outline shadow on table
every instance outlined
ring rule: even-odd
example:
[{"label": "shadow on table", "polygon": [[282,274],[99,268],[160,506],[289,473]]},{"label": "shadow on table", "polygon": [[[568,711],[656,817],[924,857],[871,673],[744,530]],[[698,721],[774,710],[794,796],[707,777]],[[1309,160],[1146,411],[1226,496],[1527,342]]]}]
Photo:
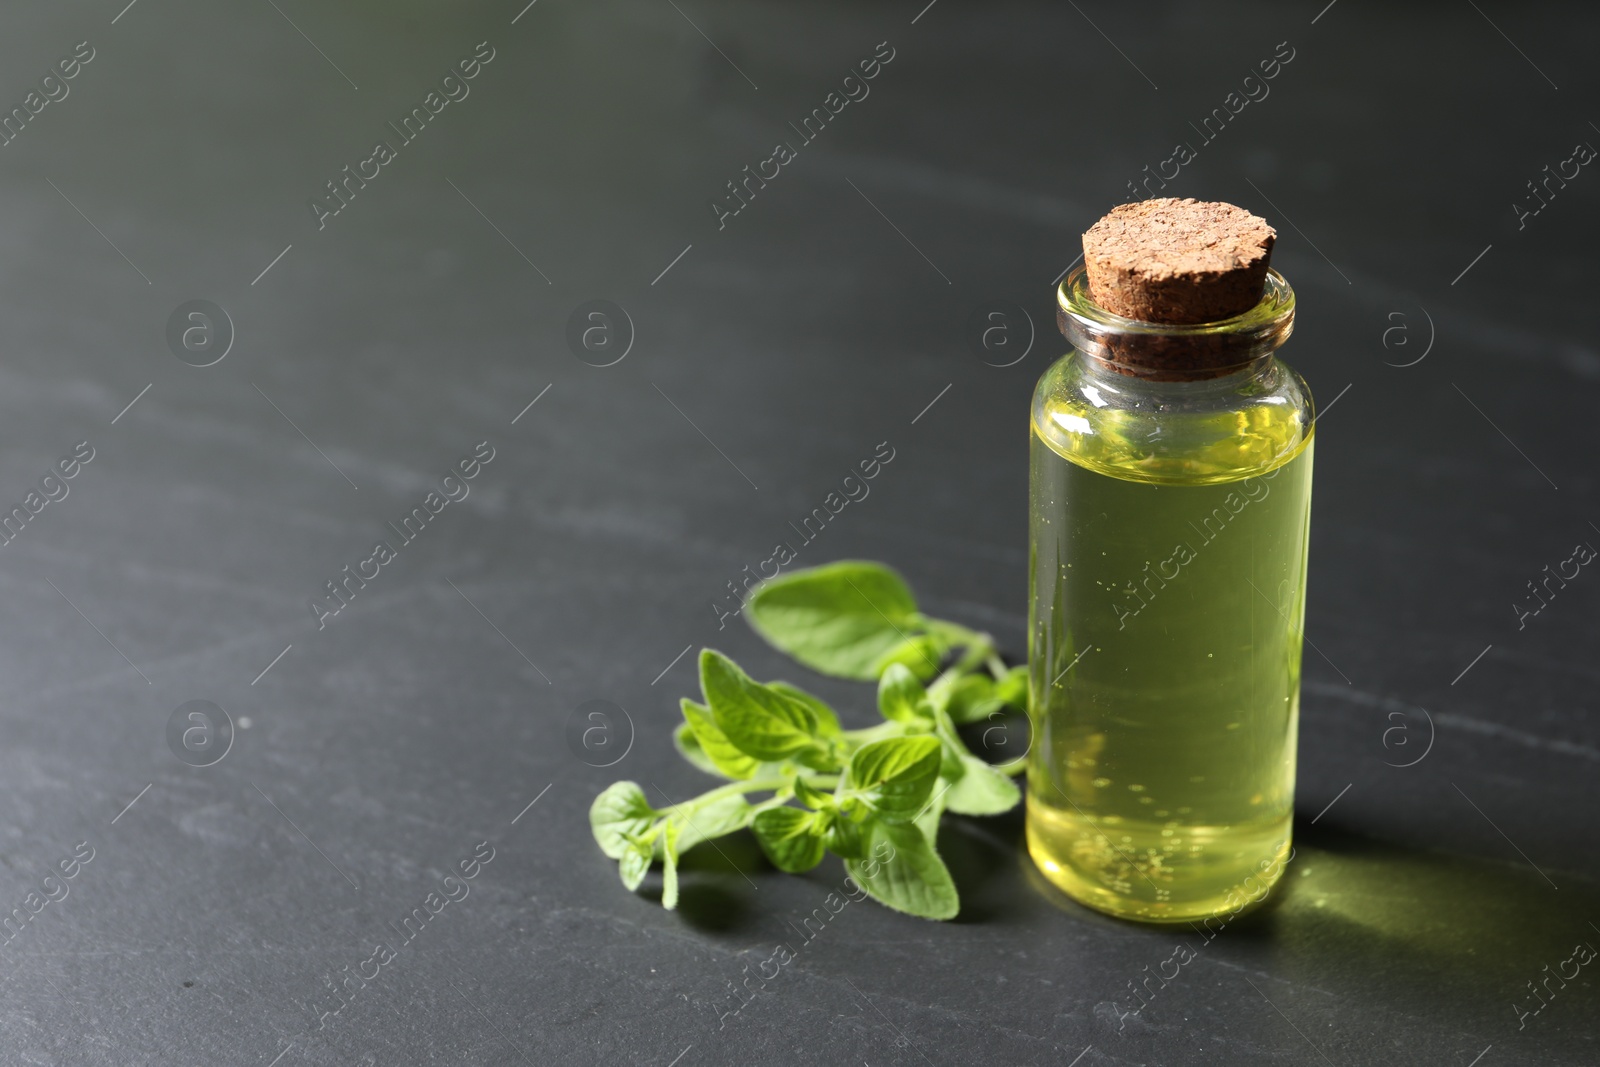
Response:
[{"label": "shadow on table", "polygon": [[[765,857],[752,833],[742,831],[709,843],[703,843],[683,855],[680,861],[680,896],[678,912],[689,925],[703,930],[718,932],[736,930],[746,925],[753,904],[754,880],[772,876],[776,871]],[[647,881],[652,899],[659,896],[659,871]]]},{"label": "shadow on table", "polygon": [[[1125,937],[1142,958],[1159,950],[1161,959],[1182,939],[1206,958],[1257,971],[1282,981],[1402,1013],[1414,1012],[1466,1031],[1518,1032],[1518,1011],[1541,1009],[1528,983],[1538,984],[1549,1007],[1527,1021],[1550,1033],[1582,1024],[1584,989],[1600,971],[1599,959],[1566,992],[1557,971],[1581,942],[1600,947],[1600,887],[1562,872],[1547,872],[1559,888],[1527,864],[1506,864],[1408,848],[1336,829],[1297,825],[1294,858],[1274,893],[1260,907],[1229,922],[1208,941],[1191,926],[1141,924],[1110,918],[1074,903],[1038,874],[1024,848],[1021,809],[995,818],[946,820],[939,846],[960,890],[964,907],[955,924],[1036,924],[1040,899],[1075,921],[1094,925],[1110,936]],[[740,930],[756,920],[751,882],[776,876],[749,833],[720,838],[717,849],[699,847],[684,857],[680,913],[691,926],[718,932]],[[827,865],[804,877],[822,886],[840,875]]]},{"label": "shadow on table", "polygon": [[[1536,1019],[1542,1027],[1580,1026],[1599,961],[1585,968],[1570,992],[1556,972],[1582,942],[1600,949],[1600,886],[1560,872],[1548,872],[1554,884],[1528,864],[1505,864],[1403,847],[1344,831],[1296,825],[1294,858],[1277,888],[1262,906],[1229,922],[1208,941],[1190,925],[1148,926],[1106,917],[1074,903],[1039,874],[1018,839],[1018,860],[1027,884],[1052,905],[1080,919],[1169,946],[1185,940],[1208,957],[1271,974],[1273,978],[1373,1004],[1394,1012],[1423,1014],[1466,1031],[1518,1032],[1524,1011],[1530,1032]],[[1538,986],[1544,1000],[1536,999],[1529,983]],[[1544,1020],[1533,1014],[1548,1002]]]}]

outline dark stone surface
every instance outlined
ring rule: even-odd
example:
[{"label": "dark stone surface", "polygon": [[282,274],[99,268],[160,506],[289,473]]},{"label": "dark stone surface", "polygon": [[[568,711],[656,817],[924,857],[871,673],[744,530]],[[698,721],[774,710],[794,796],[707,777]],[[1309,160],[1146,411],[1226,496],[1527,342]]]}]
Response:
[{"label": "dark stone surface", "polygon": [[[15,503],[80,440],[95,457],[3,550],[0,892],[17,909],[80,841],[95,855],[0,951],[0,1059],[15,1064],[852,1063],[1573,1065],[1599,1062],[1593,965],[1519,1028],[1515,1006],[1583,940],[1600,946],[1595,695],[1600,579],[1587,569],[1520,630],[1512,602],[1596,529],[1596,177],[1587,166],[1520,230],[1512,203],[1594,129],[1596,12],[1578,4],[1116,5],[650,2],[460,4],[11,3],[0,16],[0,102],[9,107],[84,38],[95,58],[0,153],[5,309],[0,498]],[[1298,854],[1275,906],[1202,946],[1192,933],[1127,925],[1078,909],[1041,885],[1020,846],[1020,818],[950,821],[942,839],[966,907],[943,926],[851,904],[739,1015],[730,988],[843,878],[833,860],[803,878],[775,873],[745,837],[692,855],[680,913],[625,891],[588,836],[587,804],[616,776],[679,799],[706,784],[670,750],[677,698],[695,687],[689,645],[717,644],[764,677],[794,672],[738,623],[719,633],[710,602],[882,440],[897,458],[800,559],[883,558],[906,572],[933,612],[989,629],[1020,654],[1025,610],[1025,410],[1033,380],[1064,347],[1049,331],[1052,280],[1073,260],[1077,235],[1182,138],[1200,147],[1167,193],[1240,202],[1279,227],[1276,262],[1300,294],[1299,332],[1285,352],[1322,397],[1300,768]],[[483,439],[496,453],[471,488],[321,631],[306,604]],[[320,232],[306,203],[484,39],[496,58]],[[722,230],[707,204],[887,39],[896,58]],[[326,975],[352,969],[483,840],[495,858],[345,1009],[318,1028]],[[602,297],[625,307],[638,338],[622,363],[585,366],[564,341],[573,308]],[[167,350],[167,317],[191,298],[225,307],[238,336],[223,361],[197,369]],[[591,769],[566,746],[567,718],[589,699],[625,707],[637,737],[615,768]],[[196,769],[168,751],[168,718],[191,699],[218,703],[240,728],[225,759]],[[971,315],[1002,303],[1026,307],[1040,335],[1016,366],[985,366]],[[1295,57],[1209,145],[1192,129],[1283,40]],[[1186,938],[1200,956],[1123,1026],[1112,1004]],[[864,688],[814,682],[858,723],[870,715]]]}]

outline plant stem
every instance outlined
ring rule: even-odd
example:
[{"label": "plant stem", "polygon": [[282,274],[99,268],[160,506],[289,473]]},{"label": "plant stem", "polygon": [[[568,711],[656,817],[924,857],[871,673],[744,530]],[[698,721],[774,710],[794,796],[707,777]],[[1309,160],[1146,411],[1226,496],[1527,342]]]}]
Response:
[{"label": "plant stem", "polygon": [[898,722],[887,721],[872,727],[844,731],[844,736],[849,740],[863,745],[874,741],[903,735],[905,731],[904,725]]},{"label": "plant stem", "polygon": [[780,789],[789,785],[795,777],[803,778],[807,785],[820,790],[832,789],[840,779],[838,775],[812,774],[731,782],[690,799],[656,811],[660,814],[668,814],[682,810],[699,808],[726,796]]},{"label": "plant stem", "polygon": [[941,673],[926,687],[936,706],[942,705],[944,694],[960,678],[972,672],[981,664],[997,658],[997,651],[992,636],[947,620],[921,616],[921,621],[930,632],[952,645],[961,647],[963,651],[957,661]]}]

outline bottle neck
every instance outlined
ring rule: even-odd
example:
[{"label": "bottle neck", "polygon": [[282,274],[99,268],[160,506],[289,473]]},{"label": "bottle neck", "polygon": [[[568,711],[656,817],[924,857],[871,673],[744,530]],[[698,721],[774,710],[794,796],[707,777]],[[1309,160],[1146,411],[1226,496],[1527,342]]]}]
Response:
[{"label": "bottle neck", "polygon": [[1229,367],[1208,369],[1204,375],[1193,374],[1165,376],[1129,366],[1105,355],[1080,347],[1077,351],[1085,382],[1120,392],[1136,392],[1155,395],[1178,395],[1200,399],[1213,394],[1219,396],[1232,395],[1253,383],[1268,381],[1280,365],[1272,351],[1262,353],[1244,363]]},{"label": "bottle neck", "polygon": [[1079,266],[1058,287],[1057,326],[1085,359],[1085,366],[1095,365],[1099,371],[1153,382],[1192,383],[1265,374],[1273,354],[1292,334],[1295,301],[1292,289],[1278,272],[1269,270],[1263,298],[1252,310],[1228,319],[1198,324],[1162,324],[1124,318],[1097,305],[1089,295],[1085,268]]}]

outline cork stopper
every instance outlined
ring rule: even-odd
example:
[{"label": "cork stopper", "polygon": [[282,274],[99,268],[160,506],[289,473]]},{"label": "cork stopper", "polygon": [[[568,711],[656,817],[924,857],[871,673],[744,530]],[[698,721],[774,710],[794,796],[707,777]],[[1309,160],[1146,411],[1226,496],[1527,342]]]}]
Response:
[{"label": "cork stopper", "polygon": [[1262,298],[1276,231],[1262,219],[1232,204],[1191,199],[1161,198],[1119,205],[1097,222],[1083,235],[1084,260],[1091,298],[1104,309],[1127,318],[1162,324],[1197,324],[1226,319],[1252,309]]}]

